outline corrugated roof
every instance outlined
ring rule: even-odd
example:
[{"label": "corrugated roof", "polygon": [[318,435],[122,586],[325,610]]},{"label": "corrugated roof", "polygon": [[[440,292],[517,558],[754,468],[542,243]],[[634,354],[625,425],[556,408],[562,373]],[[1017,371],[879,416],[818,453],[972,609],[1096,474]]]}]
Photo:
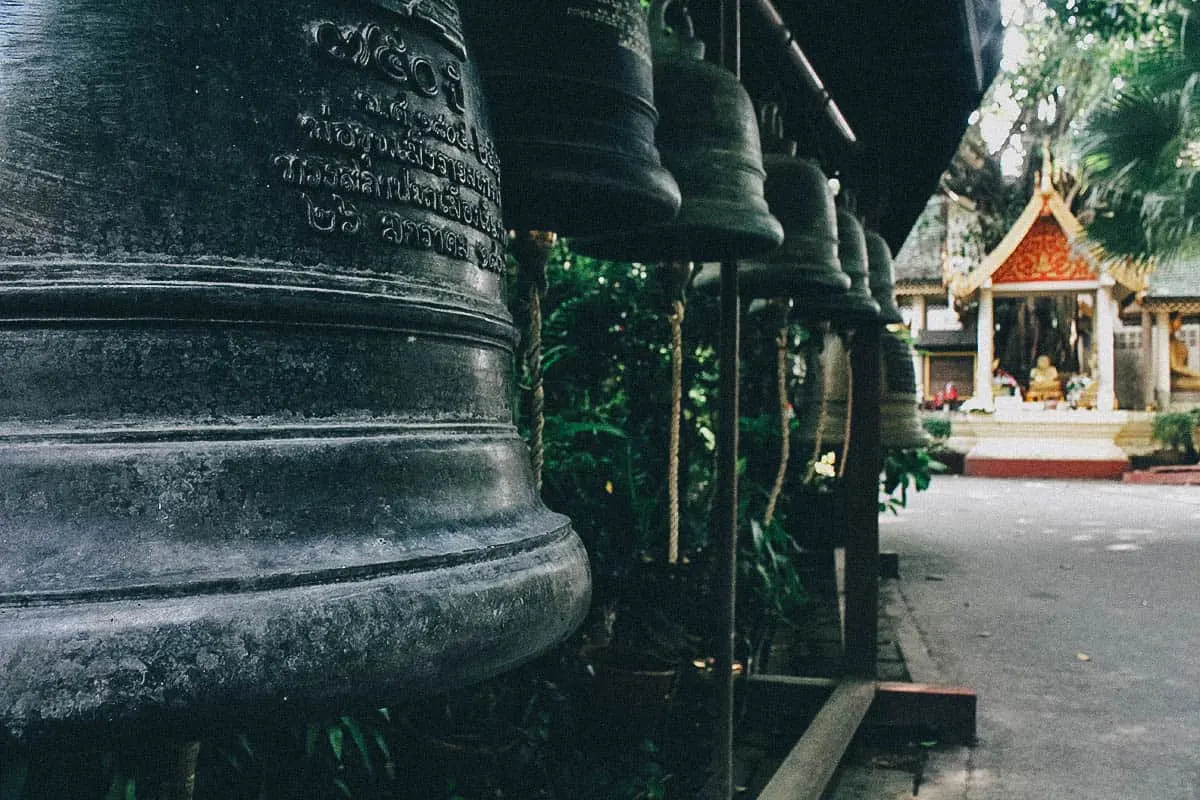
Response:
[{"label": "corrugated roof", "polygon": [[956,350],[975,351],[977,344],[977,336],[975,328],[964,330],[925,330],[921,332],[915,344],[916,349],[934,351]]},{"label": "corrugated roof", "polygon": [[1146,295],[1147,301],[1176,299],[1191,300],[1200,298],[1200,262],[1196,261],[1159,263],[1149,277],[1149,287]]},{"label": "corrugated roof", "polygon": [[928,200],[924,209],[899,251],[894,261],[896,284],[933,284],[941,287],[943,279],[943,264],[947,231],[946,198],[940,194],[936,194]]}]

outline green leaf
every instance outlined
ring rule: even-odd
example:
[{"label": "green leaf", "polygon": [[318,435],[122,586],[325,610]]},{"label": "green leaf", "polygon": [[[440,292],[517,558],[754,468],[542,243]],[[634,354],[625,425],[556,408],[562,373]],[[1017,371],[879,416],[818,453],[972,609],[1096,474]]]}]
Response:
[{"label": "green leaf", "polygon": [[337,762],[340,764],[342,760],[344,740],[344,732],[340,725],[334,724],[328,724],[326,727],[326,734],[328,742]]},{"label": "green leaf", "polygon": [[342,716],[340,719],[343,727],[349,733],[354,744],[359,754],[365,770],[370,774],[373,772],[373,767],[368,746],[361,729],[355,719],[349,716]]}]

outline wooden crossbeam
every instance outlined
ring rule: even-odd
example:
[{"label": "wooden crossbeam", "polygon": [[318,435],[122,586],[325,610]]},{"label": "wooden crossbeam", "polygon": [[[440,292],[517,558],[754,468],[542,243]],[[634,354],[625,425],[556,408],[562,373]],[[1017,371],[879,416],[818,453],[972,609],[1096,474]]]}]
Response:
[{"label": "wooden crossbeam", "polygon": [[[973,690],[964,687],[902,682],[878,682],[873,703],[864,722],[869,727],[919,728],[926,729],[942,743],[973,745],[976,738],[977,695]],[[748,677],[744,683],[748,701],[759,707],[800,710],[814,708],[831,695],[841,683],[836,679],[763,674]]]},{"label": "wooden crossbeam", "polygon": [[757,800],[819,800],[833,776],[845,752],[875,699],[877,683],[866,679],[851,678],[837,683],[825,704],[759,796]]}]

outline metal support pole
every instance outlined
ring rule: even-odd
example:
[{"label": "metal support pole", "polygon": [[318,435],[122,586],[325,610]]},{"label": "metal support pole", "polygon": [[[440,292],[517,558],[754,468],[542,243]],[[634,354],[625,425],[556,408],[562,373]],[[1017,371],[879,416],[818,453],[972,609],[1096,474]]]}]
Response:
[{"label": "metal support pole", "polygon": [[[716,572],[715,579],[719,610],[716,622],[718,635],[717,649],[714,654],[718,701],[718,727],[713,742],[712,775],[707,788],[707,800],[733,800],[734,666],[736,631],[736,605],[738,477],[737,472],[740,375],[740,301],[736,261],[721,262],[720,283],[719,399],[717,442],[717,491],[713,538]],[[721,33],[720,50],[721,63],[740,76],[741,0],[719,0]]]},{"label": "metal support pole", "polygon": [[848,443],[845,482],[846,521],[845,591],[846,601],[845,630],[845,660],[848,674],[865,678],[875,679],[877,652],[879,576],[879,522],[878,499],[883,457],[880,416],[881,392],[881,326],[876,322],[869,322],[858,327],[853,336],[850,349],[850,362],[854,391],[850,412],[853,435]]},{"label": "metal support pole", "polygon": [[713,543],[716,566],[716,589],[719,605],[717,624],[718,637],[715,670],[718,689],[718,726],[713,747],[713,775],[710,784],[709,800],[729,800],[733,792],[734,675],[736,625],[736,603],[738,478],[737,474],[739,401],[740,305],[736,261],[721,264],[721,303],[719,357],[719,401],[717,443],[717,494],[714,521]]}]

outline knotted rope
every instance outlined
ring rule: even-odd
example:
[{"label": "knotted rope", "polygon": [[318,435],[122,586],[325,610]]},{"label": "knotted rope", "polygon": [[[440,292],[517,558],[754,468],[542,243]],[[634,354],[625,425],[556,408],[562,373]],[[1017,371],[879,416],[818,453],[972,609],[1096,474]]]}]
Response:
[{"label": "knotted rope", "polygon": [[787,374],[789,330],[786,325],[779,329],[776,336],[777,358],[777,384],[779,408],[780,442],[780,454],[778,471],[769,496],[763,519],[763,526],[767,527],[772,523],[778,501],[783,489],[790,455],[790,435],[789,424],[790,418],[787,388]]},{"label": "knotted rope", "polygon": [[683,350],[682,326],[685,314],[685,303],[677,299],[672,306],[672,311],[668,318],[671,329],[672,371],[672,404],[669,428],[669,461],[667,478],[669,535],[668,540],[668,563],[677,563],[679,556],[680,522],[679,478],[680,460],[682,400]]}]

